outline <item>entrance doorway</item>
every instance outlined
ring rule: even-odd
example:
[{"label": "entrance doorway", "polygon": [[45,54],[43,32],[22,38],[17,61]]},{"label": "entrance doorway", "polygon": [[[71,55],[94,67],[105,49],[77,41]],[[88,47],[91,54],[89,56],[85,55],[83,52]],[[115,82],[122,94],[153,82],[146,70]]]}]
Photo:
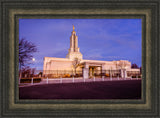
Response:
[{"label": "entrance doorway", "polygon": [[95,68],[97,68],[92,66],[90,67],[89,68],[89,77],[93,77],[95,73]]},{"label": "entrance doorway", "polygon": [[102,67],[100,66],[89,66],[89,70],[88,74],[90,78],[97,77],[101,77],[102,71]]},{"label": "entrance doorway", "polygon": [[83,66],[83,78],[92,78],[96,76],[101,74],[102,72],[102,67],[105,67],[103,66],[104,64],[104,63],[90,62],[84,62],[80,64]]}]

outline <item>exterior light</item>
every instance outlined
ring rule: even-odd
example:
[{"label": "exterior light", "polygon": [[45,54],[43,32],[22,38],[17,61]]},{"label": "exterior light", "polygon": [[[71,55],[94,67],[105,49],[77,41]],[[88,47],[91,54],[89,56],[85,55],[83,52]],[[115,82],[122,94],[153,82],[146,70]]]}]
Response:
[{"label": "exterior light", "polygon": [[32,58],[32,61],[35,61],[35,58]]}]

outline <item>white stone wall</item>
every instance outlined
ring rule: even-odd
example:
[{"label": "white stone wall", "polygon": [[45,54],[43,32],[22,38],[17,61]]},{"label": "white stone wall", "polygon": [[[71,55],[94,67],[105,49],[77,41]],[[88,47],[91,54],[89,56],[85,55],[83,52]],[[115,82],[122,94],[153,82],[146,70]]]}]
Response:
[{"label": "white stone wall", "polygon": [[[43,68],[44,72],[43,70],[44,74],[45,74],[45,70],[64,70],[69,71],[74,70],[72,63],[73,61],[71,59],[65,58],[57,58],[49,57],[45,57],[44,60],[44,64]],[[81,63],[88,62],[88,63],[92,63],[103,64],[103,70],[113,70],[122,69],[122,68],[117,66],[116,64],[122,63],[124,61],[125,63],[125,69],[128,71],[139,71],[139,69],[135,70],[137,69],[131,69],[131,62],[124,60],[116,61],[107,61],[91,60],[81,60]],[[81,66],[80,68],[79,66],[76,70],[78,71],[82,70]],[[99,69],[101,69],[100,66]]]},{"label": "white stone wall", "polygon": [[140,72],[140,69],[136,69],[132,68],[127,70],[128,71],[139,72]]},{"label": "white stone wall", "polygon": [[72,70],[72,61],[56,61],[52,60],[51,63],[51,68],[49,69],[54,70]]},{"label": "white stone wall", "polygon": [[[73,64],[72,65],[73,61],[72,60],[65,58],[59,58],[45,57],[44,59],[43,74],[48,74],[46,73],[50,71],[48,70],[55,71],[59,70],[66,71],[74,71]],[[83,68],[79,67],[75,70],[79,71],[82,70],[82,69]]]}]

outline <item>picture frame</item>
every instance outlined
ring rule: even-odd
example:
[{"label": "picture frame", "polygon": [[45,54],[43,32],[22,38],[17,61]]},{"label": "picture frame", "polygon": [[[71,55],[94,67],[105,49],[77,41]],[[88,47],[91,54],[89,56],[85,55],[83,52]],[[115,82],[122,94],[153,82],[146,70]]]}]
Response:
[{"label": "picture frame", "polygon": [[[0,113],[1,117],[159,117],[159,73],[159,40],[158,42],[159,34],[159,0],[120,0],[122,1],[114,0],[102,0],[98,1],[92,0],[77,0],[79,1],[69,0],[65,1],[61,0],[20,0],[22,1],[16,0],[9,1],[7,0],[0,1],[1,7],[1,22],[0,20],[1,27],[1,31],[0,47],[1,51],[0,56],[0,60],[1,64],[0,69],[0,73],[1,77],[0,81],[1,87],[0,99],[1,103],[1,108]],[[18,22],[17,22],[19,18],[112,18],[141,18],[143,22],[142,23],[142,100],[19,100],[18,95],[18,42]]]}]

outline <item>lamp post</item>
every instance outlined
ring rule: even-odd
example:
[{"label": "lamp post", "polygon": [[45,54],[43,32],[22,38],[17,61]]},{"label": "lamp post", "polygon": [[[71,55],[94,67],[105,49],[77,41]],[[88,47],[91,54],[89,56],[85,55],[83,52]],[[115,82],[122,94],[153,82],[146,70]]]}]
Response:
[{"label": "lamp post", "polygon": [[[34,75],[35,71],[34,73],[35,70],[32,70],[33,78],[32,76],[31,84],[35,83],[34,82],[34,77],[33,79]],[[32,58],[33,63],[35,63],[35,58]]]},{"label": "lamp post", "polygon": [[110,69],[110,78],[112,82],[112,66]]},{"label": "lamp post", "polygon": [[21,82],[21,73],[22,75],[21,69],[21,65],[20,63],[19,75],[19,85]]}]

